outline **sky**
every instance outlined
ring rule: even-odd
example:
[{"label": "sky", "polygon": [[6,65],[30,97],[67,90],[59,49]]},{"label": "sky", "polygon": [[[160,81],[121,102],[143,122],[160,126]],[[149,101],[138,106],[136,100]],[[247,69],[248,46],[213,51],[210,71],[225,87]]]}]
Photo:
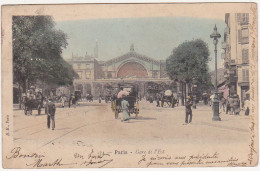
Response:
[{"label": "sky", "polygon": [[196,18],[192,17],[158,17],[128,18],[94,19],[76,20],[56,21],[56,28],[64,31],[68,37],[68,44],[67,48],[63,50],[62,56],[66,59],[71,58],[72,53],[83,57],[86,53],[94,55],[94,49],[97,40],[98,44],[98,51],[99,55],[98,60],[108,60],[122,55],[130,51],[130,45],[134,43],[135,51],[139,53],[158,60],[164,60],[169,57],[173,49],[183,42],[199,38],[205,41],[208,45],[210,53],[210,60],[209,65],[210,71],[214,70],[215,61],[213,40],[209,37],[213,30],[215,24],[217,24],[218,32],[222,35],[218,45],[218,68],[221,67],[221,43],[223,40],[223,35],[225,26],[224,17],[223,15],[223,20],[219,19]]}]

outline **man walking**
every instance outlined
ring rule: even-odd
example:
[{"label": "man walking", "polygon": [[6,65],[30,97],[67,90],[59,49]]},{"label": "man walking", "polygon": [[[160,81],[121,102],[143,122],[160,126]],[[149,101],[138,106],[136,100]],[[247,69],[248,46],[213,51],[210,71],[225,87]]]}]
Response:
[{"label": "man walking", "polygon": [[123,114],[123,118],[122,118],[121,122],[126,121],[130,122],[129,121],[129,117],[130,118],[128,113],[128,109],[129,105],[128,100],[127,102],[124,95],[123,95],[121,103],[122,110]]},{"label": "man walking", "polygon": [[157,104],[156,107],[160,107],[160,94],[158,92],[156,96],[156,100]]},{"label": "man walking", "polygon": [[[191,107],[193,104],[191,100],[191,98],[192,97],[188,96],[187,101],[185,104],[185,113],[186,111],[185,124],[186,124],[190,123],[192,120],[192,111]],[[188,123],[188,118],[190,115],[189,121]]]},{"label": "man walking", "polygon": [[52,101],[52,99],[49,99],[47,102],[45,112],[48,112],[46,113],[47,115],[47,126],[49,130],[50,126],[50,122],[52,122],[52,130],[54,130],[55,126],[55,115],[56,109],[55,105]]}]

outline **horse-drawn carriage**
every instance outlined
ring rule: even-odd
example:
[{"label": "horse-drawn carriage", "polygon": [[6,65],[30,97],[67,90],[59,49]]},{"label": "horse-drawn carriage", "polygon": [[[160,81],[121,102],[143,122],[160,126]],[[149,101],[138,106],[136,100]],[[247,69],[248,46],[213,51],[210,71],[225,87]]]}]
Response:
[{"label": "horse-drawn carriage", "polygon": [[114,96],[115,100],[112,101],[112,110],[114,111],[115,117],[116,118],[118,118],[118,115],[121,111],[122,113],[121,102],[124,95],[125,100],[128,101],[129,104],[128,109],[128,113],[131,114],[135,114],[135,119],[139,113],[138,93],[138,86],[132,83],[119,83],[118,86],[118,90],[120,90],[117,95],[118,96]]},{"label": "horse-drawn carriage", "polygon": [[174,106],[177,101],[177,94],[174,94],[171,90],[167,90],[163,92],[161,96],[162,96],[161,101],[162,101],[161,105],[162,103],[162,108],[166,103],[168,106],[169,107],[174,107]]},{"label": "horse-drawn carriage", "polygon": [[37,94],[36,96],[32,96],[32,95],[28,97],[25,95],[23,96],[22,101],[22,107],[24,111],[25,115],[32,115],[32,110],[36,110],[38,111],[38,115],[42,114],[41,113],[41,108],[43,108],[43,99],[44,99],[41,93]]},{"label": "horse-drawn carriage", "polygon": [[157,94],[161,92],[160,91],[157,85],[153,86],[148,86],[147,90],[146,94],[147,92],[146,96],[146,100],[150,102],[150,103],[154,103],[152,102],[158,99],[155,98],[157,98]]}]

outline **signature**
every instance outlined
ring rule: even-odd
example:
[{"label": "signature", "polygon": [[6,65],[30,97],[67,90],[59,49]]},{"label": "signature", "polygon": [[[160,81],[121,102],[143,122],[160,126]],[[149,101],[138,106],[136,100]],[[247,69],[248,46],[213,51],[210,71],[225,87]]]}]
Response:
[{"label": "signature", "polygon": [[41,158],[45,157],[45,155],[36,153],[35,152],[33,153],[22,153],[21,151],[21,147],[16,147],[12,149],[10,153],[12,154],[10,156],[6,156],[7,159],[22,158]]},{"label": "signature", "polygon": [[[97,153],[95,153],[93,149],[92,149],[90,153],[88,154],[87,159],[82,162],[81,165],[87,166],[94,165],[100,165],[99,168],[101,168],[105,166],[113,161],[113,159],[111,159],[110,154],[106,153],[102,151],[101,151]],[[84,157],[80,157],[83,159],[84,159]]]},{"label": "signature", "polygon": [[37,160],[30,164],[26,164],[26,166],[30,166],[38,168],[49,167],[59,166],[70,165],[76,164],[77,163],[72,163],[68,164],[62,163],[62,159],[56,159],[55,161],[51,162],[46,162],[42,160],[44,159],[37,159]]}]

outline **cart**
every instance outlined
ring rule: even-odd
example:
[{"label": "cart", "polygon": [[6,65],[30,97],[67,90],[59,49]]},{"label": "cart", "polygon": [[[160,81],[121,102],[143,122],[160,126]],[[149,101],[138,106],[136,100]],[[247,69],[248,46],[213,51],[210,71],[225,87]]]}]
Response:
[{"label": "cart", "polygon": [[[136,84],[130,83],[119,83],[118,86],[119,91],[118,94],[123,91],[128,92],[128,94],[125,98],[127,102],[128,101],[129,104],[128,111],[129,114],[135,114],[135,117],[136,119],[139,113],[138,93],[138,87]],[[117,119],[120,112],[122,112],[121,105],[122,98],[117,96],[116,98],[114,95],[115,100],[113,100],[112,105],[112,109],[114,112],[116,120]]]}]

